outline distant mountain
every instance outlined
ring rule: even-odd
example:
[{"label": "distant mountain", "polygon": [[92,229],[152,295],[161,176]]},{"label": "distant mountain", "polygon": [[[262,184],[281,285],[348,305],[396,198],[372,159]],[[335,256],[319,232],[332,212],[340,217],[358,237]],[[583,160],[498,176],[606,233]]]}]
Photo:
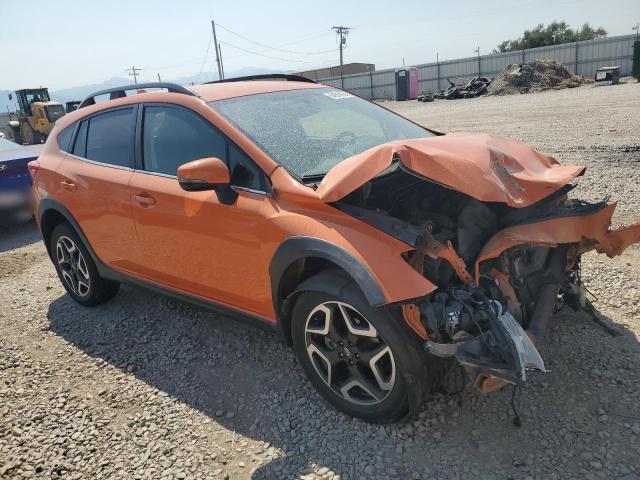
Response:
[{"label": "distant mountain", "polygon": [[67,101],[76,100],[82,100],[92,93],[101,90],[128,84],[132,81],[128,78],[118,77],[114,77],[101,83],[74,87],[54,91],[50,91],[50,95],[52,99],[63,103]]},{"label": "distant mountain", "polygon": [[[130,84],[131,78],[114,77],[101,83],[72,87],[49,92],[52,99],[63,103],[72,100],[82,100],[93,92],[114,87]],[[218,78],[217,72],[203,72],[199,75],[186,76],[175,79],[163,78],[163,81],[167,81],[185,85],[210,81],[217,80]],[[271,70],[262,68],[248,67],[224,73],[226,78],[269,73],[290,73],[279,70]],[[14,111],[16,107],[15,96],[13,101],[9,101],[8,94],[14,92],[10,90],[0,90],[0,111],[5,112],[8,110]]]}]

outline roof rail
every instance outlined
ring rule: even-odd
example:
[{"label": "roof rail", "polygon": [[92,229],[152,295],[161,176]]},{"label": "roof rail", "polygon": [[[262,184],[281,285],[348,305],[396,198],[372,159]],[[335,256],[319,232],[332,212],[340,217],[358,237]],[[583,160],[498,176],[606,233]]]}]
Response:
[{"label": "roof rail", "polygon": [[112,88],[103,90],[93,93],[84,99],[79,105],[78,109],[95,104],[95,97],[106,94],[110,94],[110,100],[126,97],[126,91],[149,88],[164,88],[173,93],[179,93],[191,96],[197,96],[195,92],[179,84],[164,82],[153,82],[147,83],[135,84]]},{"label": "roof rail", "polygon": [[261,80],[282,80],[299,82],[314,83],[319,83],[315,80],[299,75],[274,73],[276,74],[262,74],[238,77],[219,80],[207,82],[204,84],[210,84],[230,82],[244,81]]}]

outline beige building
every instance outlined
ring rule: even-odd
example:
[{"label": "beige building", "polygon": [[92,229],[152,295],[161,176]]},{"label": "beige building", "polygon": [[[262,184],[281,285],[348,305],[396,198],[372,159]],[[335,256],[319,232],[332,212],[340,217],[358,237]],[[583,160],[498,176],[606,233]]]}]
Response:
[{"label": "beige building", "polygon": [[319,80],[332,77],[337,77],[341,75],[341,68],[342,70],[342,75],[346,75],[366,73],[375,71],[375,65],[366,63],[349,63],[342,66],[335,66],[301,72],[296,74],[315,80]]}]

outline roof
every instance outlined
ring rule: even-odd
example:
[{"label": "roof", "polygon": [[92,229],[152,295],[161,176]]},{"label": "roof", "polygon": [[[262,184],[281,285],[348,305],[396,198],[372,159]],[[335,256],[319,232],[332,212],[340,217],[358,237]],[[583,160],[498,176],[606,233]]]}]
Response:
[{"label": "roof", "polygon": [[207,102],[250,95],[292,90],[316,88],[326,88],[326,85],[312,83],[288,81],[270,80],[254,80],[250,81],[244,81],[226,82],[189,86],[187,87]]},{"label": "roof", "polygon": [[622,67],[620,66],[605,66],[597,68],[597,71],[602,71],[619,69]]}]

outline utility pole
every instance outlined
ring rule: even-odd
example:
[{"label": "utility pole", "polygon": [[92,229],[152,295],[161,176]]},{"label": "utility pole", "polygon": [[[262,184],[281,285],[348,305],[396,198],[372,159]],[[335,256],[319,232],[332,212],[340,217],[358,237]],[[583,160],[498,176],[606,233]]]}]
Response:
[{"label": "utility pole", "polygon": [[159,73],[157,73],[158,81],[159,82],[161,83],[162,82],[161,77]]},{"label": "utility pole", "polygon": [[640,38],[640,22],[637,22],[635,26],[631,28],[631,29],[636,31],[636,40],[637,42]]},{"label": "utility pole", "polygon": [[137,84],[137,75],[143,70],[138,68],[137,68],[134,66],[133,65],[130,69],[126,69],[129,75],[134,77],[134,83]]},{"label": "utility pole", "polygon": [[337,26],[333,26],[332,29],[339,35],[340,57],[340,66],[343,67],[343,49],[346,48],[346,38],[348,34],[352,27]]},{"label": "utility pole", "polygon": [[219,47],[217,40],[215,27],[215,23],[212,19],[211,22],[213,34],[213,38],[216,56],[216,62],[219,76],[219,80],[222,80],[224,77],[222,69],[222,62]]},{"label": "utility pole", "polygon": [[346,48],[346,39],[352,27],[338,26],[333,26],[332,29],[336,32],[339,37],[340,59],[340,67],[341,85],[344,89],[343,72],[343,49]]}]

